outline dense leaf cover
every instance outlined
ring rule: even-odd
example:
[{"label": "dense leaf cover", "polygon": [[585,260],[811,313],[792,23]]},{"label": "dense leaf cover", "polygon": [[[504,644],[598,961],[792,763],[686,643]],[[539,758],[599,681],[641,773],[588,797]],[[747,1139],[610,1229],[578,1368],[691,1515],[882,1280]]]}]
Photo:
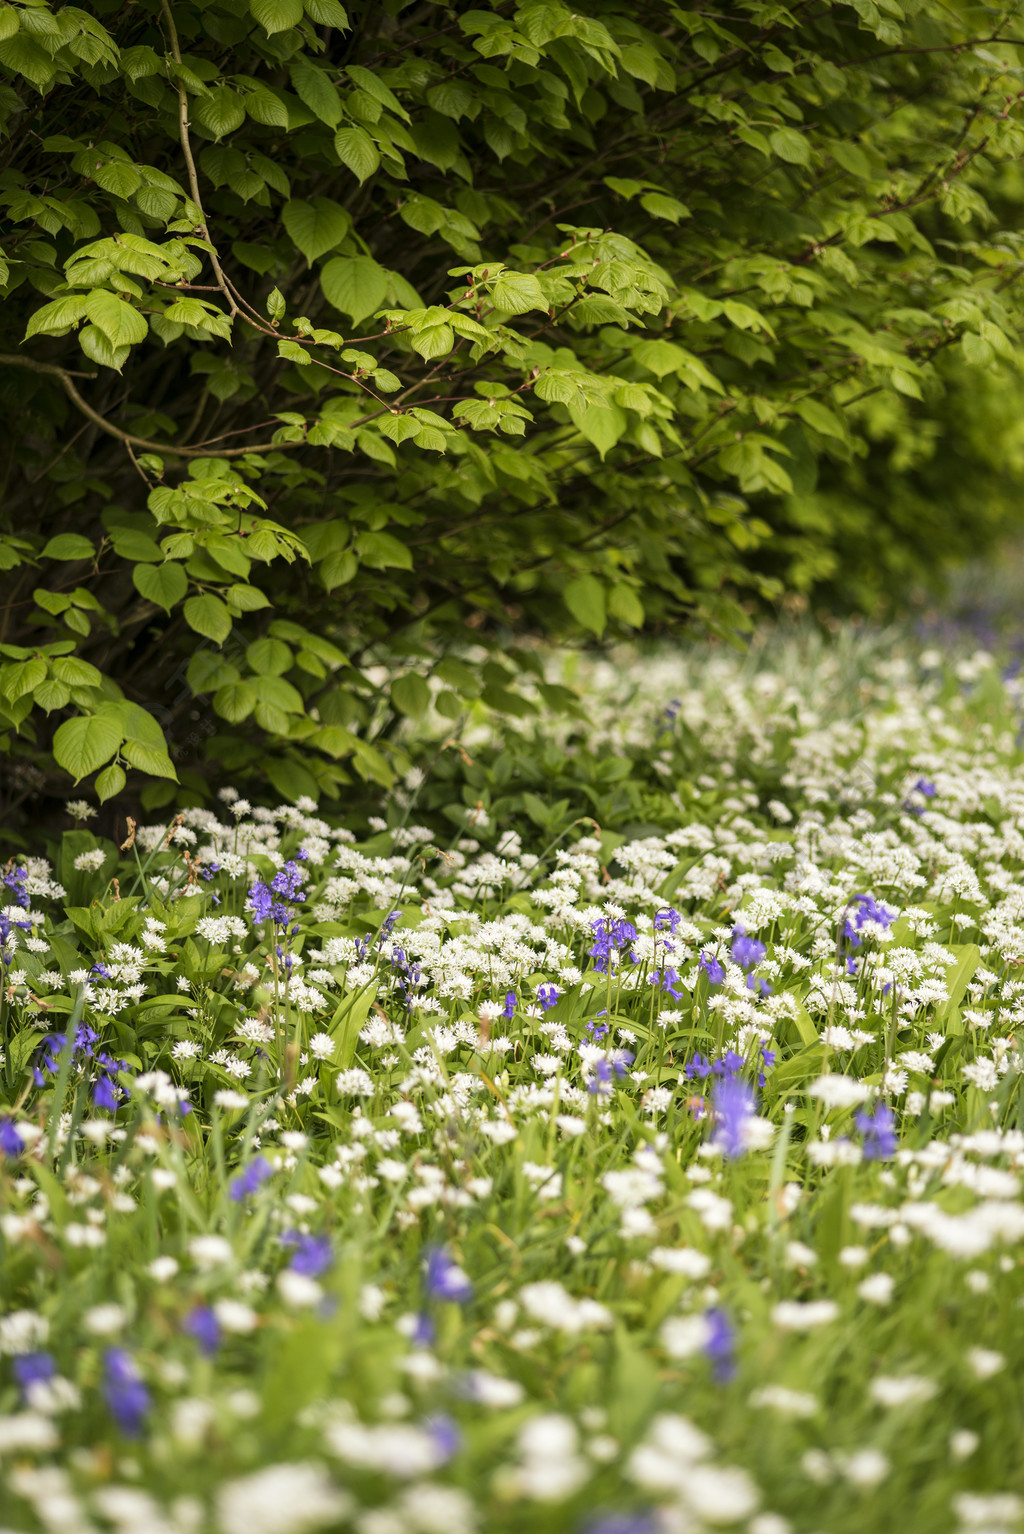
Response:
[{"label": "dense leaf cover", "polygon": [[[38,0],[0,7],[0,109],[7,133],[0,192],[6,222],[0,375],[11,432],[5,444],[0,739],[15,759],[8,810],[93,774],[102,801],[149,773],[148,806],[170,803],[176,771],[193,803],[217,776],[331,800],[361,778],[387,783],[402,764],[394,724],[426,707],[425,671],[443,678],[449,718],[479,695],[494,710],[524,711],[517,680],[538,663],[513,637],[541,631],[599,636],[694,617],[725,627],[743,618],[736,600],[823,589],[863,604],[999,530],[1006,498],[962,528],[968,486],[943,511],[947,457],[928,455],[949,420],[993,481],[1002,472],[988,417],[963,426],[945,391],[967,372],[1013,357],[1022,131],[1013,7],[926,0],[747,0],[718,11],[648,0],[449,5],[278,0],[54,6]],[[470,623],[494,651],[483,669],[452,655]],[[907,495],[889,494],[893,470],[909,473]]]},{"label": "dense leaf cover", "polygon": [[[255,809],[237,796],[138,828],[129,847],[95,834],[88,804],[45,858],[4,859],[0,929],[0,1496],[5,1528],[31,1534],[708,1534],[1018,1533],[1024,1524],[1021,1424],[1024,1118],[1021,679],[1004,681],[992,654],[928,655],[881,638],[874,644],[651,656],[589,674],[591,764],[617,746],[633,770],[627,785],[591,777],[470,808],[446,836],[421,821],[432,773],[386,796],[379,825],[333,823],[307,804]],[[472,744],[492,770],[508,750],[540,763],[547,747],[527,724],[512,745],[497,732]],[[598,803],[619,830],[581,823]]]}]

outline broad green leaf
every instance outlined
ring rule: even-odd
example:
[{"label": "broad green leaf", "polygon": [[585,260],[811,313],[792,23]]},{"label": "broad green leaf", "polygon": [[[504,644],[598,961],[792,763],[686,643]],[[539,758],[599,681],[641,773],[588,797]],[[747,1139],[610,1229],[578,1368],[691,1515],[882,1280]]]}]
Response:
[{"label": "broad green leaf", "polygon": [[428,708],[430,700],[430,689],[425,679],[416,673],[408,672],[393,680],[390,691],[392,701],[396,709],[401,713],[416,719],[422,718]]},{"label": "broad green leaf", "polygon": [[96,794],[101,804],[115,796],[124,788],[126,781],[126,775],[123,769],[117,764],[112,764],[98,774],[95,784]]},{"label": "broad green leaf", "polygon": [[171,779],[177,782],[177,772],[165,748],[144,740],[134,739],[126,739],[121,746],[121,756],[132,766],[152,776]]},{"label": "broad green leaf", "polygon": [[334,142],[335,151],[339,159],[357,178],[362,183],[375,173],[380,164],[380,155],[376,145],[365,130],[355,125],[340,129],[335,135]]},{"label": "broad green leaf", "polygon": [[325,297],[332,306],[348,316],[356,326],[384,305],[388,291],[388,274],[373,258],[366,256],[336,257],[326,263],[321,272],[320,280]]},{"label": "broad green leaf", "polygon": [[304,15],[301,0],[249,0],[249,9],[255,21],[270,35],[292,28],[298,25]]},{"label": "broad green leaf", "polygon": [[188,579],[184,569],[180,564],[170,562],[161,564],[139,564],[134,567],[132,573],[133,584],[143,597],[168,611],[185,596],[188,588]]},{"label": "broad green leaf", "polygon": [[286,203],[282,211],[282,220],[292,241],[306,258],[308,265],[341,242],[351,228],[351,216],[331,199],[317,195],[309,201],[296,199]]},{"label": "broad green leaf", "polygon": [[266,637],[252,642],[246,649],[246,660],[252,671],[262,677],[281,676],[290,669],[293,663],[293,654],[289,646],[278,639]]},{"label": "broad green leaf", "polygon": [[56,731],[53,743],[53,753],[57,764],[70,774],[76,783],[99,768],[113,756],[122,743],[123,732],[114,720],[102,715],[80,715],[64,722]]},{"label": "broad green leaf", "polygon": [[336,87],[328,74],[321,68],[314,64],[304,55],[300,54],[290,65],[291,82],[297,94],[307,107],[323,122],[333,129],[343,117],[341,98]]},{"label": "broad green leaf", "polygon": [[183,609],[186,622],[194,631],[218,644],[222,644],[230,633],[232,625],[230,612],[223,602],[211,594],[208,593],[188,598]]},{"label": "broad green leaf", "polygon": [[769,135],[769,143],[774,153],[781,159],[791,164],[802,165],[808,164],[811,158],[808,140],[804,135],[791,128],[778,128]]},{"label": "broad green leaf", "polygon": [[566,607],[579,624],[600,638],[604,631],[607,615],[605,590],[601,582],[593,575],[584,575],[570,580],[565,586],[562,593]]},{"label": "broad green leaf", "polygon": [[32,694],[34,703],[48,713],[55,709],[64,707],[71,701],[71,690],[65,683],[54,678],[50,677],[37,685]]},{"label": "broad green leaf", "polygon": [[112,293],[101,291],[94,291],[87,296],[85,303],[85,312],[90,321],[106,338],[112,347],[129,346],[145,339],[149,331],[145,318],[123,300]]},{"label": "broad green leaf", "polygon": [[570,416],[581,433],[597,450],[602,459],[627,431],[628,421],[625,411],[614,405],[593,405],[573,403],[568,407]]},{"label": "broad green leaf", "polygon": [[72,561],[95,558],[95,548],[91,541],[79,534],[71,533],[58,534],[49,540],[42,551],[42,557],[57,560]]}]

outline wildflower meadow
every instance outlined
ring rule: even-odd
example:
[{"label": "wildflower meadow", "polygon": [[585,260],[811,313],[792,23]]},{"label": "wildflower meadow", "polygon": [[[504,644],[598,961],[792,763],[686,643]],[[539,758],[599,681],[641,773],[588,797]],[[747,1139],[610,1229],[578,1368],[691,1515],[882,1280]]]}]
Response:
[{"label": "wildflower meadow", "polygon": [[584,684],[588,717],[539,734],[529,722],[497,731],[482,712],[456,747],[432,710],[406,742],[423,763],[366,818],[322,818],[312,800],[262,809],[225,788],[217,805],[130,825],[122,846],[93,831],[94,807],[72,800],[49,857],[15,854],[3,863],[4,1114],[0,1118],[0,1490],[4,1530],[144,1534],[486,1534],[692,1534],[721,1527],[761,1534],[857,1534],[889,1528],[1011,1534],[1024,1516],[1020,1437],[1024,977],[1022,685],[988,651],[942,652],[869,634],[834,645],[778,636],[744,655],[695,647],[585,662],[548,658],[552,678]]}]

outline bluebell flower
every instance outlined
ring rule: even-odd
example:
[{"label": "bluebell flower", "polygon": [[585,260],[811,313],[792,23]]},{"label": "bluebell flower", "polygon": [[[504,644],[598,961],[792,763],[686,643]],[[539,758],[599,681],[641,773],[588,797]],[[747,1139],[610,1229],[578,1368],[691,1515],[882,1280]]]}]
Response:
[{"label": "bluebell flower", "polygon": [[232,1179],[229,1189],[229,1197],[237,1203],[256,1193],[264,1181],[272,1175],[272,1167],[265,1157],[261,1155],[255,1158],[237,1175]]},{"label": "bluebell flower", "polygon": [[461,1268],[456,1264],[444,1246],[433,1246],[426,1256],[425,1285],[429,1297],[437,1300],[465,1304],[472,1298],[473,1290],[470,1280]]},{"label": "bluebell flower", "polygon": [[[13,900],[8,903],[27,909],[29,905],[29,897],[26,889],[28,874],[27,869],[24,865],[12,869],[3,875],[2,880],[3,885],[12,892]],[[21,926],[30,924],[16,923]]]},{"label": "bluebell flower", "polygon": [[418,1312],[414,1319],[414,1323],[410,1338],[414,1346],[427,1348],[433,1345],[436,1337],[436,1329],[430,1315],[425,1312]]},{"label": "bluebell flower", "polygon": [[931,798],[936,796],[938,791],[936,785],[923,777],[919,777],[914,784],[914,789],[926,798]]},{"label": "bluebell flower", "polygon": [[182,1330],[194,1338],[203,1353],[212,1357],[218,1351],[221,1340],[221,1328],[216,1315],[210,1306],[200,1306],[189,1313],[182,1324]]},{"label": "bluebell flower", "polygon": [[703,953],[699,961],[699,968],[703,971],[711,985],[717,985],[723,983],[725,976],[724,968],[717,956]]},{"label": "bluebell flower", "polygon": [[304,872],[294,860],[289,860],[284,865],[274,876],[270,886],[273,891],[282,895],[291,902],[297,902],[304,899],[304,892],[301,887],[301,882],[304,877]]},{"label": "bluebell flower", "polygon": [[764,944],[748,935],[740,924],[733,929],[731,949],[732,959],[744,970],[752,969],[764,959],[767,950]]},{"label": "bluebell flower", "polygon": [[402,909],[394,909],[389,914],[381,926],[379,935],[381,942],[388,939],[400,920],[403,913]]},{"label": "bluebell flower", "polygon": [[726,1158],[735,1159],[742,1155],[746,1148],[746,1126],[755,1109],[755,1099],[753,1091],[749,1084],[737,1075],[725,1075],[716,1079],[712,1091],[712,1106],[717,1124],[712,1142]]},{"label": "bluebell flower", "polygon": [[680,977],[676,969],[671,966],[665,966],[664,970],[654,970],[651,976],[651,983],[671,996],[676,1000],[684,1000],[684,993],[677,989],[680,982]]},{"label": "bluebell flower", "polygon": [[843,936],[855,947],[859,947],[862,941],[859,932],[869,920],[887,929],[892,926],[894,918],[885,908],[877,904],[872,895],[861,893],[851,897],[848,907],[856,907],[844,921]]},{"label": "bluebell flower", "polygon": [[668,929],[671,935],[674,935],[682,919],[680,913],[673,908],[666,908],[656,913],[654,920],[654,930],[659,931]]},{"label": "bluebell flower", "polygon": [[736,1371],[734,1358],[735,1348],[735,1331],[726,1311],[718,1306],[706,1311],[704,1318],[708,1328],[707,1336],[703,1350],[706,1356],[713,1362],[715,1379],[723,1383],[732,1378]]},{"label": "bluebell flower", "polygon": [[506,1020],[511,1020],[514,1016],[517,1004],[517,997],[515,991],[507,991],[505,999],[505,1004],[502,1015]]},{"label": "bluebell flower", "polygon": [[4,1157],[13,1159],[18,1157],[23,1153],[24,1144],[12,1117],[6,1116],[0,1119],[0,1150]]},{"label": "bluebell flower", "polygon": [[124,1349],[112,1347],[107,1350],[104,1357],[103,1394],[117,1425],[126,1436],[134,1437],[140,1434],[150,1403],[149,1393],[130,1354]]},{"label": "bluebell flower", "polygon": [[550,1010],[557,1004],[560,994],[558,988],[552,983],[540,985],[537,991],[537,1001],[544,1011]]},{"label": "bluebell flower", "polygon": [[637,940],[637,930],[633,924],[623,919],[609,921],[599,917],[590,924],[594,940],[588,955],[594,959],[595,968],[602,973],[613,970],[619,953],[624,949],[629,962],[637,963],[637,956],[631,945]]},{"label": "bluebell flower", "polygon": [[863,1137],[863,1155],[865,1160],[888,1159],[895,1155],[898,1143],[893,1112],[886,1104],[879,1104],[872,1115],[863,1110],[859,1111],[855,1116],[854,1122]]},{"label": "bluebell flower", "polygon": [[269,919],[276,925],[286,924],[290,914],[286,905],[279,901],[274,901],[271,889],[261,880],[257,880],[249,890],[246,903],[257,923],[261,923]]},{"label": "bluebell flower", "polygon": [[49,1352],[41,1350],[17,1355],[12,1359],[12,1371],[14,1378],[20,1389],[23,1404],[28,1404],[29,1395],[32,1385],[49,1382],[56,1375],[56,1362]]},{"label": "bluebell flower", "polygon": [[333,1250],[328,1237],[301,1233],[293,1230],[282,1234],[282,1243],[296,1248],[289,1264],[291,1270],[305,1277],[318,1278],[329,1269],[333,1261]]},{"label": "bluebell flower", "polygon": [[448,1413],[436,1412],[425,1418],[422,1425],[430,1437],[438,1463],[445,1463],[453,1457],[461,1446],[462,1436],[458,1427],[453,1418]]},{"label": "bluebell flower", "polygon": [[712,1074],[713,1067],[710,1060],[705,1058],[698,1050],[685,1068],[686,1077],[691,1080],[696,1078],[705,1079]]}]

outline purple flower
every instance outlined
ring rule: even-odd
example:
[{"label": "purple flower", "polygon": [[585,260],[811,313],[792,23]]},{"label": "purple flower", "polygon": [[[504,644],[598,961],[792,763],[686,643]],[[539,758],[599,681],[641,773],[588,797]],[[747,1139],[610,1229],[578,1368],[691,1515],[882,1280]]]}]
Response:
[{"label": "purple flower", "polygon": [[274,902],[271,890],[262,880],[257,880],[249,890],[246,904],[258,924],[269,919],[278,925],[287,923],[289,915],[288,907],[283,902]]},{"label": "purple flower", "polygon": [[253,1161],[231,1180],[229,1195],[233,1201],[238,1202],[256,1193],[264,1181],[272,1175],[272,1168],[265,1157],[257,1156]]},{"label": "purple flower", "polygon": [[193,1310],[182,1323],[182,1330],[194,1338],[203,1353],[208,1356],[214,1356],[219,1349],[221,1338],[221,1328],[215,1313],[210,1306],[200,1306]]},{"label": "purple flower", "polygon": [[436,1330],[432,1318],[425,1312],[419,1312],[415,1317],[413,1329],[409,1337],[415,1347],[430,1347],[435,1340]]},{"label": "purple flower", "polygon": [[289,1231],[282,1236],[282,1242],[286,1245],[293,1246],[295,1250],[289,1266],[292,1271],[305,1277],[318,1278],[329,1269],[333,1261],[333,1250],[328,1237]]},{"label": "purple flower", "polygon": [[4,1157],[13,1159],[18,1157],[23,1153],[24,1144],[12,1118],[7,1115],[0,1120],[0,1150]]},{"label": "purple flower", "polygon": [[637,930],[633,924],[623,919],[608,921],[602,917],[590,923],[594,939],[589,955],[595,962],[595,968],[602,973],[614,970],[620,950],[626,949],[629,962],[637,963],[637,956],[630,945],[637,940]]},{"label": "purple flower", "polygon": [[712,1092],[712,1107],[715,1115],[716,1127],[712,1143],[729,1159],[735,1159],[742,1155],[746,1148],[746,1127],[755,1110],[755,1096],[748,1083],[737,1075],[725,1075],[716,1079]]},{"label": "purple flower", "polygon": [[425,1284],[428,1296],[436,1300],[465,1304],[472,1298],[473,1292],[472,1284],[463,1270],[453,1261],[445,1247],[435,1246],[428,1252],[426,1261]]},{"label": "purple flower", "polygon": [[716,956],[703,953],[699,962],[699,966],[707,977],[710,985],[716,985],[721,984],[725,977],[724,967]]},{"label": "purple flower", "polygon": [[844,922],[843,935],[855,947],[860,946],[862,940],[859,933],[868,921],[876,923],[886,930],[893,925],[893,917],[885,908],[877,904],[873,897],[868,894],[862,893],[852,896],[848,906],[856,908]]},{"label": "purple flower", "polygon": [[937,788],[935,784],[921,776],[914,784],[914,789],[926,798],[936,797],[937,792]]},{"label": "purple flower", "polygon": [[715,1379],[721,1382],[729,1380],[735,1373],[734,1353],[735,1349],[735,1332],[727,1313],[720,1306],[707,1310],[704,1317],[708,1330],[703,1352],[713,1362]]},{"label": "purple flower", "polygon": [[670,934],[674,935],[682,918],[680,913],[673,908],[667,908],[656,913],[654,920],[654,929],[658,931],[668,929]]},{"label": "purple flower", "polygon": [[731,949],[732,959],[745,970],[753,969],[765,957],[766,949],[764,944],[746,934],[745,929],[739,925],[733,929]]},{"label": "purple flower", "polygon": [[39,1351],[16,1355],[12,1363],[12,1374],[21,1391],[23,1405],[28,1403],[31,1387],[37,1384],[45,1383],[52,1379],[56,1372],[55,1360],[49,1352]]},{"label": "purple flower", "polygon": [[510,1021],[514,1016],[517,1004],[517,997],[515,991],[507,991],[505,999],[505,1005],[501,1016]]},{"label": "purple flower", "polygon": [[107,1074],[101,1074],[94,1083],[92,1090],[92,1098],[94,1105],[102,1110],[116,1112],[121,1103],[121,1099],[117,1085]]},{"label": "purple flower", "polygon": [[305,874],[294,860],[290,860],[274,875],[270,886],[272,890],[284,896],[289,901],[296,902],[304,899],[304,892],[300,886]]},{"label": "purple flower", "polygon": [[[2,884],[13,893],[13,903],[23,908],[29,908],[29,898],[26,887],[28,875],[27,868],[23,866],[12,869],[2,876]],[[24,926],[29,924],[17,923],[17,925]]]},{"label": "purple flower", "polygon": [[104,1355],[103,1393],[109,1408],[119,1428],[126,1436],[133,1437],[140,1433],[150,1405],[149,1393],[130,1354],[122,1348],[109,1348]]},{"label": "purple flower", "polygon": [[863,1136],[863,1155],[865,1160],[888,1159],[895,1155],[898,1143],[893,1112],[886,1104],[879,1104],[872,1115],[861,1109],[855,1116],[854,1123]]},{"label": "purple flower", "polygon": [[451,1459],[457,1452],[461,1444],[461,1434],[456,1423],[447,1413],[437,1412],[424,1419],[423,1424],[431,1440],[435,1452],[437,1463],[443,1463]]},{"label": "purple flower", "polygon": [[381,926],[379,935],[381,942],[388,939],[400,920],[403,913],[402,909],[394,909],[389,914]]},{"label": "purple flower", "polygon": [[700,1052],[696,1052],[691,1061],[685,1066],[685,1076],[691,1080],[696,1078],[705,1079],[712,1074],[713,1067],[709,1059],[705,1058]]},{"label": "purple flower", "polygon": [[545,1012],[557,1004],[559,997],[558,988],[552,983],[540,985],[537,992],[537,1001]]},{"label": "purple flower", "polygon": [[677,970],[671,966],[665,966],[664,970],[654,970],[651,976],[651,983],[669,994],[676,1000],[683,1000],[683,993],[676,988],[680,981]]}]

